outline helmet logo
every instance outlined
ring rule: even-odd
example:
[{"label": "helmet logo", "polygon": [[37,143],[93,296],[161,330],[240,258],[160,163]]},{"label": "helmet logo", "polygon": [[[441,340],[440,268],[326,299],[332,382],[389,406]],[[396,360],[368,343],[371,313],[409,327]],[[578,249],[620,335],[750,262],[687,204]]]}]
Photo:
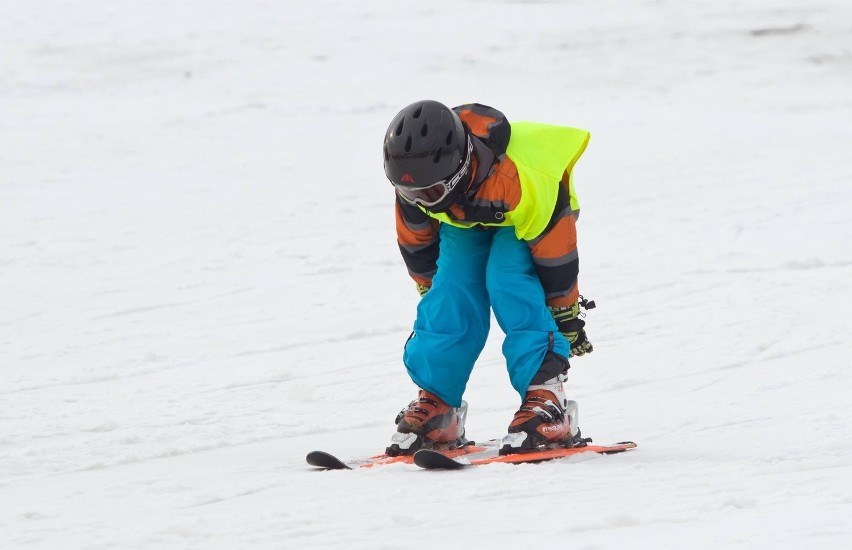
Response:
[{"label": "helmet logo", "polygon": [[415,183],[415,181],[413,177],[408,173],[404,173],[402,176],[400,181],[404,183]]}]

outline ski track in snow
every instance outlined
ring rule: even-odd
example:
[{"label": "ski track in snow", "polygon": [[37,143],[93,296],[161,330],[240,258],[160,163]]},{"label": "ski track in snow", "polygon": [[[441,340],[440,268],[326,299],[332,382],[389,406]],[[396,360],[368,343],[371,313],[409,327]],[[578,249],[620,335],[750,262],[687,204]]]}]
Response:
[{"label": "ski track in snow", "polygon": [[[34,2],[7,0],[0,7],[0,436],[0,548],[396,548],[416,544],[448,548],[516,548],[533,540],[577,548],[852,548],[852,289],[852,4],[844,0],[786,1],[426,2]],[[513,120],[535,120],[590,128],[594,139],[575,172],[580,201],[581,291],[599,304],[587,317],[595,354],[573,361],[568,390],[580,404],[582,429],[600,443],[634,439],[640,448],[618,456],[580,456],[554,463],[428,473],[406,464],[353,472],[314,472],[303,463],[307,451],[320,448],[350,459],[382,451],[393,429],[393,417],[416,393],[400,361],[417,299],[395,245],[390,189],[381,170],[381,135],[398,108],[420,98],[492,104]],[[473,439],[500,437],[518,403],[503,369],[497,324],[468,386],[468,433]]]}]

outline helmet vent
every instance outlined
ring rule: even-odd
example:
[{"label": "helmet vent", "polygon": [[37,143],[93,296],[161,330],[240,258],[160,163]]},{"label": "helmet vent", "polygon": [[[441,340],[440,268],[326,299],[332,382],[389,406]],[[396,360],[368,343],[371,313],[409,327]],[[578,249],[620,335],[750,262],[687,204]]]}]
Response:
[{"label": "helmet vent", "polygon": [[437,164],[438,162],[439,164],[442,154],[442,149],[438,148],[433,158],[433,162]]},{"label": "helmet vent", "polygon": [[423,108],[421,104],[415,111],[412,116],[416,119],[420,117]]},{"label": "helmet vent", "polygon": [[453,132],[451,131],[447,134],[446,141],[446,145],[451,145],[453,138]]},{"label": "helmet vent", "polygon": [[411,136],[409,136],[406,141],[405,146],[405,152],[410,152],[411,150],[412,144],[412,140]]},{"label": "helmet vent", "polygon": [[404,120],[401,120],[396,128],[394,133],[395,133],[396,136],[400,136],[402,132],[404,123]]},{"label": "helmet vent", "polygon": [[420,133],[422,137],[423,137],[427,136],[428,132],[428,124],[423,124],[422,128]]}]

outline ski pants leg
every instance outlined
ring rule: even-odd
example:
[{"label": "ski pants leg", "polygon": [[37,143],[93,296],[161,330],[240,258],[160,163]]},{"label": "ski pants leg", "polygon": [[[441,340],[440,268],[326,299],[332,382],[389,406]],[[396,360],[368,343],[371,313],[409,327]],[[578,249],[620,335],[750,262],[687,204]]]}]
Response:
[{"label": "ski pants leg", "polygon": [[522,398],[530,382],[541,366],[548,351],[569,357],[568,344],[558,331],[546,305],[543,290],[535,271],[527,244],[517,239],[511,227],[485,231],[457,228],[442,223],[438,268],[431,288],[418,305],[413,335],[406,345],[403,359],[412,380],[420,387],[435,394],[452,406],[459,406],[473,366],[484,346],[489,330],[491,306],[506,336],[503,347],[511,382]]},{"label": "ski pants leg", "polygon": [[486,272],[486,284],[496,319],[506,336],[502,348],[512,386],[519,394],[522,400],[531,381],[541,367],[549,350],[567,360],[570,355],[569,345],[558,329],[546,304],[543,288],[534,266],[528,244],[516,238],[513,227],[506,227],[496,230]]},{"label": "ski pants leg", "polygon": [[485,280],[486,267],[491,247],[492,232],[458,228],[441,223],[437,270],[430,289],[419,301],[413,335],[406,344],[403,359],[411,379],[421,388],[435,394],[452,406],[460,406],[463,394],[473,366],[484,346],[488,335],[490,322],[490,307]]}]

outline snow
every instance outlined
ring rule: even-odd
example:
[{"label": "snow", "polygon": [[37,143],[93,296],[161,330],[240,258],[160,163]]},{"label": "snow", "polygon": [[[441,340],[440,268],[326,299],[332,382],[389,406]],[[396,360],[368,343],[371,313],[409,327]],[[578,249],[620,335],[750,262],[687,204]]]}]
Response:
[{"label": "snow", "polygon": [[[847,1],[611,1],[111,2],[2,0],[0,9],[0,548],[396,548],[412,545],[465,548],[567,545],[573,548],[852,548],[852,244],[852,5]],[[595,354],[573,361],[568,390],[580,404],[581,427],[599,443],[633,439],[640,447],[621,456],[577,456],[564,462],[439,473],[404,465],[348,472],[315,472],[304,464],[305,453],[318,447],[348,458],[377,453],[390,439],[395,415],[416,393],[400,361],[417,298],[395,245],[390,189],[382,173],[380,146],[386,124],[401,107],[420,98],[492,104],[514,119],[587,127],[594,137],[575,174],[580,201],[581,290],[599,304],[587,317]],[[496,327],[468,386],[468,434],[485,439],[501,435],[518,404],[504,371]]]}]

